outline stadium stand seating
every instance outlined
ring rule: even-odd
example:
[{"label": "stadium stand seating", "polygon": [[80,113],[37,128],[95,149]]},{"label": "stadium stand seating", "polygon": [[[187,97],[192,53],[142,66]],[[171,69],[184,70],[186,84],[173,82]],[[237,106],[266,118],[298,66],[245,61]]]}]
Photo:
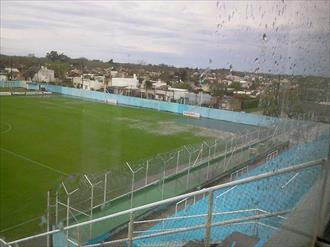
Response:
[{"label": "stadium stand seating", "polygon": [[[212,224],[222,221],[256,215],[256,214],[294,209],[313,185],[320,173],[320,166],[308,168],[298,172],[293,172],[232,187],[219,190],[214,192]],[[298,144],[269,161],[244,174],[236,179],[239,179],[271,171],[300,163],[327,157],[329,142],[328,135],[324,134],[310,143]],[[280,227],[285,217],[275,216],[269,218],[260,219],[257,221],[225,225],[216,227],[212,227],[211,234],[212,242],[222,241],[228,236],[234,232],[238,232],[251,236],[257,236],[259,240],[255,246],[263,246],[275,230]],[[181,210],[177,211],[176,215],[171,215],[138,236],[146,236],[155,233],[200,225],[205,225],[208,206],[208,195],[201,199]],[[205,232],[205,227],[200,229],[135,240],[133,246],[155,246],[167,244],[170,246],[183,245],[191,240],[203,241]]]}]

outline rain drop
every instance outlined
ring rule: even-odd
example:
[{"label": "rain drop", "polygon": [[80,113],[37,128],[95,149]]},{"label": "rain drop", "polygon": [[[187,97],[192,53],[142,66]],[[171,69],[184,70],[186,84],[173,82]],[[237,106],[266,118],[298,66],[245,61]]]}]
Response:
[{"label": "rain drop", "polygon": [[267,41],[267,36],[265,32],[262,37],[263,40],[266,41]]}]

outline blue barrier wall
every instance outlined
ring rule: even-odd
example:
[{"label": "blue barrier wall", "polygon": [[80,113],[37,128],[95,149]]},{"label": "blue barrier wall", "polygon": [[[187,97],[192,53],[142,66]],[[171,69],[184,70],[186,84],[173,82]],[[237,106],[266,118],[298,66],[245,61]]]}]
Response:
[{"label": "blue barrier wall", "polygon": [[189,111],[198,112],[202,117],[233,122],[252,125],[264,126],[268,126],[275,123],[280,119],[259,115],[257,115],[240,112],[236,112],[210,108],[182,104],[141,98],[119,95],[100,92],[94,91],[89,91],[80,89],[57,86],[51,85],[46,85],[47,90],[52,92],[91,99],[105,101],[106,99],[117,100],[118,104],[153,109],[161,111],[165,111],[182,114],[185,111]]},{"label": "blue barrier wall", "polygon": [[[203,117],[213,119],[245,124],[260,126],[269,126],[275,124],[280,120],[277,118],[270,117],[246,113],[229,111],[211,108],[176,103],[133,97],[107,93],[95,91],[90,91],[74,88],[65,87],[61,86],[42,84],[46,89],[51,92],[90,99],[101,101],[105,101],[107,99],[116,100],[118,104],[123,105],[153,109],[161,111],[166,111],[181,114],[185,111],[195,112],[199,113]],[[18,81],[11,85],[25,86],[26,84]],[[14,82],[0,82],[0,86],[3,85]]]},{"label": "blue barrier wall", "polygon": [[12,88],[19,87],[26,87],[26,84],[24,82],[18,81],[0,81],[0,87],[5,87],[9,88],[14,87]]}]

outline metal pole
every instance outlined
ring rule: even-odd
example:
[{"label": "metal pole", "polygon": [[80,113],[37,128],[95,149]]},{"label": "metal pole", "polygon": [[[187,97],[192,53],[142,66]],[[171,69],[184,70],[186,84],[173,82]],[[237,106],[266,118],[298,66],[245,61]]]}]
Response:
[{"label": "metal pole", "polygon": [[133,206],[133,194],[134,188],[135,176],[135,172],[132,172],[132,180],[131,195],[131,209]]},{"label": "metal pole", "polygon": [[104,186],[104,206],[106,202],[107,188],[107,175],[109,174],[105,173],[105,177],[104,182],[105,183]]},{"label": "metal pole", "polygon": [[[52,230],[50,228],[50,191],[48,191],[47,194],[47,231],[48,231]],[[47,235],[47,247],[51,246],[50,245],[50,237],[51,236]]]},{"label": "metal pole", "polygon": [[179,159],[180,155],[179,157],[180,151],[179,149],[177,156],[177,160],[176,169],[176,175],[178,171],[179,162]]},{"label": "metal pole", "polygon": [[214,149],[214,159],[216,156],[216,152],[217,140],[215,140]]},{"label": "metal pole", "polygon": [[202,154],[203,156],[204,145],[202,142],[201,147],[201,159],[202,161],[203,157]]},{"label": "metal pole", "polygon": [[189,184],[190,180],[189,182],[190,176],[190,168],[191,158],[191,154],[189,151],[189,164],[187,176],[187,189],[189,188]]},{"label": "metal pole", "polygon": [[148,183],[148,175],[149,163],[147,159],[146,164],[146,170],[145,181],[145,185],[149,184]]},{"label": "metal pole", "polygon": [[166,169],[165,171],[166,167],[164,163],[163,168],[164,166],[163,172],[162,187],[162,197],[161,197],[163,201],[164,197],[164,187],[165,181]]},{"label": "metal pole", "polygon": [[56,191],[56,196],[55,211],[55,221],[57,227],[58,224],[58,191]]},{"label": "metal pole", "polygon": [[[66,224],[68,228],[69,225],[69,212],[70,208],[69,210],[70,204],[70,197],[71,196],[67,195],[67,218],[66,216],[67,224]],[[66,232],[67,238],[68,238],[69,233],[68,229]]]},{"label": "metal pole", "polygon": [[211,151],[210,147],[208,147],[209,149],[208,161],[207,172],[207,179],[209,179],[209,171],[210,161]]},{"label": "metal pole", "polygon": [[[226,142],[225,148],[225,152],[224,163],[223,161],[224,169],[226,167],[226,163],[227,153],[227,140]],[[232,139],[231,140],[232,142]]]},{"label": "metal pole", "polygon": [[128,228],[128,238],[127,245],[128,247],[132,247],[133,231],[134,231],[133,227],[134,229],[134,217],[133,213],[130,213],[129,223]]},{"label": "metal pole", "polygon": [[208,212],[205,227],[205,237],[204,239],[205,247],[209,247],[210,246],[211,230],[212,219],[213,203],[213,191],[211,190],[208,194]]},{"label": "metal pole", "polygon": [[[91,201],[90,208],[91,206],[90,214],[90,218],[92,221],[93,217],[93,202],[94,192],[93,194],[94,190],[94,186],[92,184],[91,189]],[[91,222],[90,227],[90,239],[92,239],[92,225],[93,225]]]}]

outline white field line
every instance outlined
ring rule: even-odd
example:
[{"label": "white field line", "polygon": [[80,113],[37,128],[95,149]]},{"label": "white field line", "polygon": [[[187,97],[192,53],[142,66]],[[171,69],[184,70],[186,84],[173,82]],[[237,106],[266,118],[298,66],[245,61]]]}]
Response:
[{"label": "white field line", "polygon": [[3,122],[0,122],[8,127],[6,128],[8,129],[6,129],[1,132],[0,133],[1,134],[7,133],[11,131],[12,129],[12,128],[11,124]]},{"label": "white field line", "polygon": [[47,169],[57,173],[63,175],[67,176],[68,174],[56,169],[42,163],[28,158],[24,156],[11,151],[3,148],[0,148],[0,150],[1,150],[14,156],[18,157],[22,159],[30,162],[39,166]]},{"label": "white field line", "polygon": [[18,227],[34,221],[41,218],[41,216],[37,216],[39,217],[35,217],[23,222],[17,224],[12,226],[10,226],[6,228],[0,230],[0,234],[1,233],[14,229]]}]

